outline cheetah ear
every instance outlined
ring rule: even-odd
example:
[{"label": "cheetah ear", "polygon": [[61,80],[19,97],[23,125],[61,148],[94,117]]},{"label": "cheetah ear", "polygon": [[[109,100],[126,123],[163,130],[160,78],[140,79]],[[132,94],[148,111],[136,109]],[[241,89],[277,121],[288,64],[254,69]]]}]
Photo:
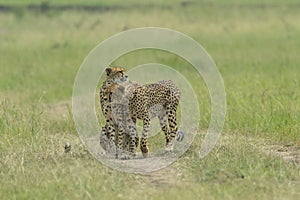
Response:
[{"label": "cheetah ear", "polygon": [[112,71],[112,68],[109,67],[105,69],[107,77],[108,76],[109,76]]}]

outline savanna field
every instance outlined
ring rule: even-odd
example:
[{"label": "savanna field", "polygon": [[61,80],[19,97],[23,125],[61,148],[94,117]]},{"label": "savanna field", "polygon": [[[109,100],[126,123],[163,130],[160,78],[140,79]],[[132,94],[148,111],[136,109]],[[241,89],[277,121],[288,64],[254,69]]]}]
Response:
[{"label": "savanna field", "polygon": [[[79,0],[73,1],[61,0],[39,1],[35,0],[17,1],[0,0],[0,199],[175,199],[300,199],[300,77],[300,3],[296,0],[259,0],[165,1],[160,0],[148,1],[87,1]],[[140,27],[161,27],[177,30],[193,38],[205,48],[215,62],[223,78],[227,99],[227,114],[221,137],[212,152],[203,159],[199,159],[199,150],[210,121],[210,97],[204,81],[193,69],[189,63],[177,56],[167,52],[156,50],[140,50],[124,55],[116,60],[112,64],[128,66],[129,69],[141,64],[153,62],[164,64],[175,69],[187,78],[196,92],[201,113],[199,132],[188,151],[169,167],[146,175],[126,173],[111,169],[94,158],[80,141],[72,117],[72,96],[73,86],[77,71],[85,58],[94,47],[107,38],[119,32]],[[149,141],[150,150],[157,145],[163,145],[163,133]],[[65,154],[64,145],[68,141],[72,146],[71,152]],[[99,121],[103,121],[98,103],[99,109]]]}]

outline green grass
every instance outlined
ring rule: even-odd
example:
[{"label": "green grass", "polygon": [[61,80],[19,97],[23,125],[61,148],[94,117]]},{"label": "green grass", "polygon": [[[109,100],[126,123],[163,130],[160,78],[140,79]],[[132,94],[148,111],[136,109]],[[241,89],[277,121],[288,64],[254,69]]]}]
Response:
[{"label": "green grass", "polygon": [[[266,140],[278,144],[291,144],[299,148],[300,134],[300,93],[299,89],[300,59],[298,55],[300,48],[300,9],[296,0],[282,1],[240,1],[233,0],[201,4],[196,2],[182,6],[178,0],[174,3],[155,1],[154,6],[132,6],[134,0],[122,5],[123,9],[98,12],[49,10],[45,13],[29,11],[25,9],[19,9],[9,12],[0,12],[0,171],[0,199],[7,199],[83,199],[222,199],[298,199],[300,195],[300,181],[299,166],[284,161],[277,157],[265,155],[257,143]],[[99,43],[108,37],[123,30],[144,26],[158,26],[178,30],[192,37],[205,47],[215,61],[223,77],[227,96],[227,116],[222,139],[212,153],[202,160],[198,159],[198,153],[202,139],[201,135],[197,136],[191,147],[181,159],[168,168],[145,176],[141,175],[128,174],[110,169],[93,158],[80,143],[72,118],[71,107],[71,96],[76,72],[87,54]],[[131,67],[149,62],[155,62],[172,66],[190,80],[197,94],[201,111],[201,130],[207,129],[210,118],[210,99],[205,85],[199,76],[195,74],[187,62],[169,53],[152,50],[140,50],[117,59],[114,63]],[[0,0],[0,5],[25,5],[39,1],[8,2]],[[65,154],[62,147],[67,140],[73,147],[72,154]],[[93,0],[89,5],[117,5],[118,1],[97,3]],[[64,1],[49,1],[50,5],[63,4]],[[87,5],[79,0],[75,4]]]}]

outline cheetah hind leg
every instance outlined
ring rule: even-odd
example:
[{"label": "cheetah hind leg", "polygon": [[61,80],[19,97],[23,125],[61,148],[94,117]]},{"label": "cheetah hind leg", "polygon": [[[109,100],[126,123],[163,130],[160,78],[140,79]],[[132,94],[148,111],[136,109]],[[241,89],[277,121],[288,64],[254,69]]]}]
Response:
[{"label": "cheetah hind leg", "polygon": [[165,111],[163,111],[158,117],[161,128],[162,131],[164,132],[166,141],[166,146],[165,151],[168,152],[170,151],[168,147],[170,146],[171,139],[170,135],[170,131],[168,130],[167,121],[168,120],[167,115]]},{"label": "cheetah hind leg", "polygon": [[128,150],[132,156],[136,156],[136,149],[139,145],[139,138],[136,126],[137,119],[134,117],[133,116],[130,122],[129,120],[128,128],[129,132],[128,149]]},{"label": "cheetah hind leg", "polygon": [[149,149],[147,144],[148,142],[148,135],[150,127],[150,125],[151,121],[149,116],[148,116],[143,119],[143,130],[141,139],[140,143],[140,147],[143,157],[145,158],[149,156]]},{"label": "cheetah hind leg", "polygon": [[177,118],[176,114],[177,106],[179,104],[173,104],[169,105],[168,105],[166,110],[167,110],[166,114],[167,112],[168,123],[170,131],[169,136],[170,140],[168,142],[166,146],[166,151],[170,152],[173,151],[174,144],[176,139],[177,134],[178,135]]}]

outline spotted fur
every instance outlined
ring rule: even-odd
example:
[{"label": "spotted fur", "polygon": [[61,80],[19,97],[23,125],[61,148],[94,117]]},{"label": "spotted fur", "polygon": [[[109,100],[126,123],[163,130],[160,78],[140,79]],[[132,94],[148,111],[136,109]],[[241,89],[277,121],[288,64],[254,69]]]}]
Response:
[{"label": "spotted fur", "polygon": [[101,87],[100,92],[100,99],[101,109],[106,121],[105,126],[103,126],[100,135],[100,144],[103,148],[105,150],[111,153],[116,153],[116,157],[117,155],[118,149],[123,149],[122,145],[123,146],[122,142],[116,142],[122,140],[124,133],[124,129],[122,125],[116,120],[112,114],[111,96],[120,83],[127,82],[128,78],[125,68],[121,67],[110,67],[106,69],[106,78]]},{"label": "spotted fur", "polygon": [[[143,130],[140,143],[140,148],[144,157],[147,157],[149,149],[147,144],[148,134],[150,128],[151,118],[158,117],[160,125],[162,130],[165,134],[166,142],[166,151],[172,151],[173,149],[175,138],[178,130],[177,123],[177,118],[176,113],[180,98],[180,92],[178,87],[170,80],[164,80],[151,84],[136,87],[132,95],[129,103],[129,107],[131,112],[131,116],[134,120],[138,119],[143,120]],[[133,148],[133,141],[130,147]]]},{"label": "spotted fur", "polygon": [[[139,142],[139,138],[137,133],[136,124],[137,119],[143,120],[143,130],[140,144],[140,148],[144,157],[148,156],[149,149],[147,143],[151,120],[154,117],[158,117],[162,131],[165,133],[166,143],[166,151],[172,151],[176,135],[178,130],[176,113],[180,98],[180,92],[178,87],[171,81],[163,80],[152,84],[142,85],[133,82],[127,81],[127,76],[124,68],[109,68],[105,71],[107,72],[107,77],[102,86],[100,93],[100,100],[103,113],[106,119],[106,125],[102,128],[102,132],[100,136],[100,144],[107,152],[116,143],[116,151],[129,151],[132,155],[136,155],[136,148]],[[119,81],[124,80],[123,76],[126,76],[126,81]],[[119,155],[116,152],[116,157]]]}]

